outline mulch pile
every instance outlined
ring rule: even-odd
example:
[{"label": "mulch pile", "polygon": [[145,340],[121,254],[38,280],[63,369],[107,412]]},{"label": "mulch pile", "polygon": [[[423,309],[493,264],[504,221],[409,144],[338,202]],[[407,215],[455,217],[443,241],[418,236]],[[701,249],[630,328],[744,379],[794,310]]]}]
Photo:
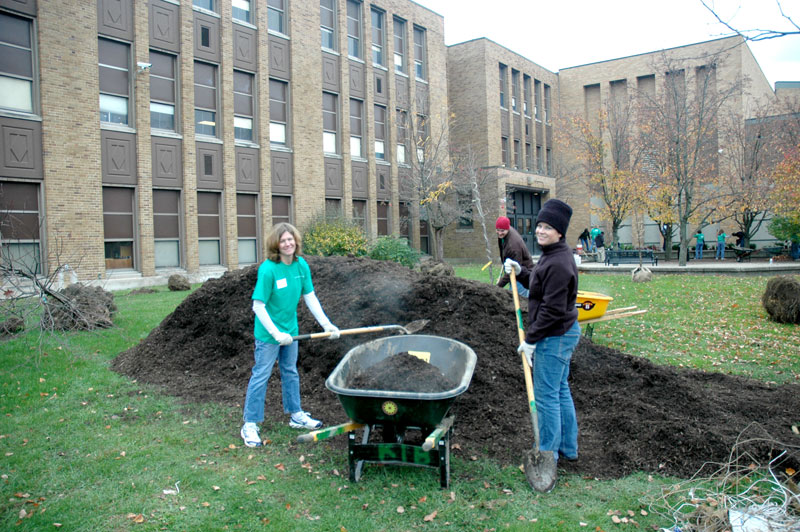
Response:
[{"label": "mulch pile", "polygon": [[[558,463],[565,470],[599,478],[618,478],[638,470],[688,478],[708,462],[726,463],[740,433],[756,421],[770,437],[798,448],[800,440],[790,428],[800,421],[800,384],[774,386],[739,377],[654,365],[647,360],[597,345],[583,337],[572,359],[570,380],[579,420],[579,461]],[[486,284],[453,277],[424,275],[394,263],[347,257],[308,257],[317,294],[327,315],[341,329],[373,325],[404,324],[420,319],[431,320],[420,333],[456,339],[473,348],[478,360],[469,388],[452,404],[455,418],[452,453],[464,457],[490,458],[502,464],[520,465],[524,451],[532,445],[532,432],[521,363],[516,351],[518,340],[511,292]],[[113,363],[114,370],[143,382],[163,385],[165,392],[193,401],[242,405],[253,359],[253,317],[250,299],[258,271],[255,265],[207,282],[190,296],[138,345],[121,354]],[[348,421],[336,396],[323,383],[348,350],[380,335],[346,335],[337,340],[305,340],[300,342],[299,368],[303,408],[330,425]],[[288,422],[282,411],[277,364],[268,388],[266,435],[271,422]],[[319,326],[301,302],[299,312],[301,333],[318,332]],[[314,445],[345,445],[346,438],[334,438]],[[237,426],[230,439],[238,440]]]}]

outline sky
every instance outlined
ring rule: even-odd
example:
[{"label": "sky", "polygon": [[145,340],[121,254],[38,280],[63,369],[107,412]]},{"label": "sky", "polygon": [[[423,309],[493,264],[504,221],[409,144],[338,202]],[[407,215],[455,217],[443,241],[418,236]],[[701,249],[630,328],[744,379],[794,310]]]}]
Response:
[{"label": "sky", "polygon": [[[482,37],[487,38],[554,72],[564,68],[660,50],[730,36],[732,32],[723,25],[697,0],[490,0],[414,0],[444,17],[445,44],[450,45]],[[721,17],[738,30],[768,29],[800,32],[781,16],[778,5],[800,26],[800,0],[706,0]],[[800,33],[769,40],[747,43],[772,87],[776,81],[800,81]]]}]

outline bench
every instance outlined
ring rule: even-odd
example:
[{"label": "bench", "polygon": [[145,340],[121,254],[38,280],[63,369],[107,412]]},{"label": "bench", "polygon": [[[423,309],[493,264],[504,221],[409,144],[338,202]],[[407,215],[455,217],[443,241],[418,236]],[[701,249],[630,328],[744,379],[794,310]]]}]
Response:
[{"label": "bench", "polygon": [[640,253],[642,263],[646,263],[648,262],[652,265],[657,265],[658,260],[655,256],[653,250],[626,250],[608,249],[606,251],[605,264],[616,266],[622,263],[625,264],[638,264],[640,261]]}]

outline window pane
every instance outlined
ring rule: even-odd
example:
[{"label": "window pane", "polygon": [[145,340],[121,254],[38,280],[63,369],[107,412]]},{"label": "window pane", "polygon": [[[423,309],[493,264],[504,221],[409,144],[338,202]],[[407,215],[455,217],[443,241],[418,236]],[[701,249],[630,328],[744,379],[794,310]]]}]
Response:
[{"label": "window pane", "polygon": [[355,137],[351,136],[350,141],[350,146],[351,156],[356,157],[362,157],[362,142],[361,144],[362,139],[359,137]]},{"label": "window pane", "polygon": [[256,263],[258,259],[257,257],[256,240],[254,239],[238,239],[238,250],[239,264],[252,264]]},{"label": "window pane", "polygon": [[210,11],[214,11],[214,0],[193,0],[193,4],[194,6],[206,9]]},{"label": "window pane", "polygon": [[323,135],[323,148],[324,152],[329,153],[337,153],[336,133],[324,132]]},{"label": "window pane", "polygon": [[103,94],[100,94],[100,119],[102,122],[127,125],[128,123],[128,100],[125,98]]},{"label": "window pane", "polygon": [[236,139],[241,140],[252,141],[253,137],[252,132],[253,124],[253,120],[249,118],[239,117],[234,117],[234,131]]},{"label": "window pane", "polygon": [[381,160],[385,159],[385,152],[384,143],[385,142],[376,140],[375,143],[375,155],[377,159],[381,159]]},{"label": "window pane", "polygon": [[151,102],[150,106],[151,128],[155,128],[169,130],[174,130],[174,106],[152,102]]},{"label": "window pane", "polygon": [[33,112],[32,83],[33,82],[4,76],[0,76],[0,92],[3,96],[0,100],[0,107],[14,109],[29,112]]},{"label": "window pane", "polygon": [[155,268],[164,267],[180,267],[180,260],[179,243],[176,239],[172,241],[156,241],[154,246],[155,264]]},{"label": "window pane", "polygon": [[250,0],[232,0],[232,18],[246,22],[250,22]]},{"label": "window pane", "polygon": [[400,164],[405,164],[406,162],[406,156],[405,145],[401,144],[397,144],[397,163]]},{"label": "window pane", "polygon": [[285,124],[270,122],[270,142],[274,144],[286,144],[286,128]]},{"label": "window pane", "polygon": [[201,240],[199,243],[199,265],[216,265],[220,264],[220,247],[219,240]]},{"label": "window pane", "polygon": [[215,112],[199,110],[195,110],[196,133],[202,135],[215,136],[216,134]]}]

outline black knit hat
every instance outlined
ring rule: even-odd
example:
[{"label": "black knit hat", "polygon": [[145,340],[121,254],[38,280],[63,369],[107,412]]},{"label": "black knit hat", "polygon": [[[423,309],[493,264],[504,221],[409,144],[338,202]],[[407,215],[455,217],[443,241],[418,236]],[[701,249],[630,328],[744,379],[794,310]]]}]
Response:
[{"label": "black knit hat", "polygon": [[549,199],[542,207],[537,216],[537,223],[542,222],[549,224],[564,237],[566,235],[572,213],[572,209],[569,205],[562,201],[557,199]]}]

